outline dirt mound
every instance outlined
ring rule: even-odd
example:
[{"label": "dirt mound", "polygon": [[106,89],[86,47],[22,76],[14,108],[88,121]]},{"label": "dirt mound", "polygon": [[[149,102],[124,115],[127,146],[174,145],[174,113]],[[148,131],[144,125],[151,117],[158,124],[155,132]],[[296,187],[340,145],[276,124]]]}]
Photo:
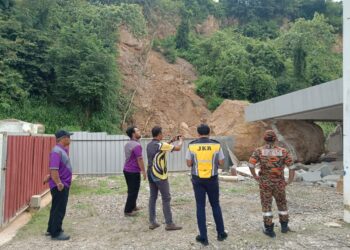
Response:
[{"label": "dirt mound", "polygon": [[289,149],[293,155],[295,160],[307,163],[312,162],[316,162],[324,151],[324,136],[321,128],[317,125],[313,123],[304,121],[265,121],[246,123],[244,116],[244,108],[250,104],[244,101],[239,101],[225,100],[212,115],[209,122],[213,130],[216,135],[232,136],[234,140],[234,146],[233,151],[239,160],[248,160],[250,155],[255,148],[264,144],[263,138],[263,134],[266,129],[272,129],[277,133],[279,142],[283,146]]},{"label": "dirt mound", "polygon": [[187,136],[191,135],[196,136],[190,132],[195,132],[195,127],[201,122],[209,118],[210,112],[206,106],[206,102],[195,94],[193,82],[196,78],[196,73],[192,65],[186,61],[179,58],[175,64],[169,64],[161,54],[148,49],[148,45],[147,41],[138,41],[134,38],[125,30],[121,32],[119,48],[120,53],[119,62],[120,70],[123,76],[123,83],[126,89],[135,95],[132,102],[133,110],[132,118],[128,123],[137,125],[145,136],[150,136],[150,131],[153,126],[158,125],[162,125],[165,135],[173,135],[181,132],[182,128],[186,128]]},{"label": "dirt mound", "polygon": [[234,146],[233,151],[239,160],[247,160],[254,148],[263,144],[262,136],[264,132],[269,126],[269,125],[263,122],[258,122],[246,123],[244,116],[244,108],[249,105],[249,102],[243,101],[239,101],[225,100],[215,111],[210,118],[209,123],[212,129],[214,134],[222,136],[232,136],[234,141]]}]

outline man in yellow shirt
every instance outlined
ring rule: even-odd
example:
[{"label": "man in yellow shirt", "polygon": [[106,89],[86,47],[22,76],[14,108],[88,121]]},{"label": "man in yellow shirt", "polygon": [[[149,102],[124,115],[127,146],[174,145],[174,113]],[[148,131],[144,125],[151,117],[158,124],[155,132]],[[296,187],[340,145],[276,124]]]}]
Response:
[{"label": "man in yellow shirt", "polygon": [[[156,201],[158,196],[158,192],[160,192],[162,197],[163,214],[164,214],[166,225],[165,229],[169,231],[172,230],[178,230],[182,229],[182,227],[175,225],[172,219],[172,216],[170,204],[171,198],[167,170],[167,161],[166,156],[167,152],[180,151],[183,143],[183,139],[180,135],[174,138],[168,143],[162,142],[163,136],[161,127],[157,126],[152,129],[152,133],[153,139],[147,146],[147,150],[148,166],[147,172],[150,188],[149,213],[150,229],[154,229],[160,226],[156,221]],[[180,142],[176,145],[171,144],[177,140]]]}]

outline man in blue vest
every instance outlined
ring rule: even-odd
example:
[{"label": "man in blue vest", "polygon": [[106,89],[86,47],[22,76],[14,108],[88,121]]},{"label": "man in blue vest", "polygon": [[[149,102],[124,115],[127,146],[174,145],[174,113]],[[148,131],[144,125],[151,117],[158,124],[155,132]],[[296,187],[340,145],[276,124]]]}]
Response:
[{"label": "man in blue vest", "polygon": [[205,208],[206,202],[206,196],[207,194],[211,205],[216,226],[217,234],[217,240],[222,241],[226,239],[228,235],[225,231],[221,208],[219,201],[218,167],[224,164],[224,155],[220,143],[209,138],[210,130],[209,126],[205,124],[201,124],[197,129],[200,138],[191,142],[188,147],[186,155],[186,159],[188,167],[191,167],[192,181],[196,202],[197,218],[197,222],[200,234],[196,238],[197,241],[204,245],[208,245]]}]

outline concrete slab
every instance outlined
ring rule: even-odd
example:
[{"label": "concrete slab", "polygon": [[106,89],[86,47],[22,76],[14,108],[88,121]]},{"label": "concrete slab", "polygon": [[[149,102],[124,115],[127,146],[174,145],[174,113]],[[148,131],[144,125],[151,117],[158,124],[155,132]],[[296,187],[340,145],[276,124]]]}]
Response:
[{"label": "concrete slab", "polygon": [[329,82],[308,88],[270,99],[258,103],[252,104],[245,109],[245,117],[248,122],[271,119],[302,120],[338,121],[343,120],[343,79],[338,79]]},{"label": "concrete slab", "polygon": [[303,174],[302,175],[303,181],[310,182],[317,182],[322,180],[321,175],[321,171],[312,171],[314,172],[309,171],[311,172],[307,172]]},{"label": "concrete slab", "polygon": [[340,180],[341,176],[339,175],[327,175],[329,176],[324,176],[326,177],[322,178],[322,181],[327,181],[338,182]]}]

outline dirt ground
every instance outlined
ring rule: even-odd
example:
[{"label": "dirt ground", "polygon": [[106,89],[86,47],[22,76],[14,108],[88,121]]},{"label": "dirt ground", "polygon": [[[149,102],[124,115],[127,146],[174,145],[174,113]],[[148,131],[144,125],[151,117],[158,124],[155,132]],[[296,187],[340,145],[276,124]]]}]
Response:
[{"label": "dirt ground", "polygon": [[[205,248],[194,241],[197,231],[194,197],[190,181],[190,177],[186,174],[173,174],[169,177],[172,194],[172,209],[175,222],[183,226],[181,231],[168,232],[164,230],[164,225],[153,231],[149,230],[147,218],[148,188],[147,183],[143,181],[138,205],[144,208],[137,217],[127,218],[123,216],[123,208],[126,196],[126,186],[122,176],[104,177],[80,177],[76,179],[72,188],[66,217],[64,223],[64,229],[66,233],[71,235],[71,240],[66,242],[59,242],[51,241],[49,237],[44,236],[48,215],[49,208],[45,208],[35,215],[31,222],[22,229],[15,238],[0,249],[198,249]],[[315,186],[310,186],[300,183],[293,183],[287,190],[291,220],[290,226],[295,231],[284,235],[280,234],[279,227],[275,228],[277,235],[276,239],[269,239],[261,233],[261,212],[257,185],[252,179],[236,183],[220,182],[221,192],[221,203],[225,224],[229,237],[225,242],[218,242],[216,238],[215,226],[209,204],[207,204],[207,219],[209,238],[209,244],[208,249],[350,249],[350,227],[342,222],[342,195],[336,194],[335,189]],[[158,222],[164,222],[160,199],[157,205]],[[331,228],[324,224],[330,222],[335,222],[339,224],[340,228]],[[273,213],[277,215],[275,204]],[[273,219],[278,222],[277,216]]]}]

